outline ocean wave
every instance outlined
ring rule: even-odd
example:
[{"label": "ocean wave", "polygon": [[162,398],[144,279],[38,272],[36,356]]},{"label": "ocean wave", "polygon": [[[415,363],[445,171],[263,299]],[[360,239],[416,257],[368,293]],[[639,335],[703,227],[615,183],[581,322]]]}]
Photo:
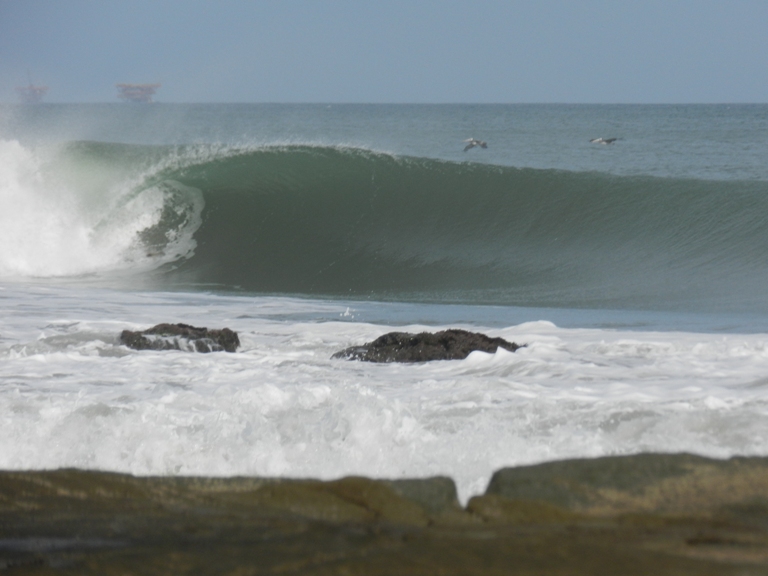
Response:
[{"label": "ocean wave", "polygon": [[[93,143],[70,144],[59,157],[59,168],[90,162],[111,173],[114,180],[97,202],[107,207],[86,234],[90,241],[111,236],[121,225],[125,239],[110,252],[123,268],[139,270],[142,258],[163,271],[157,282],[262,292],[389,299],[416,299],[514,304],[619,307],[768,307],[762,288],[768,278],[765,213],[768,208],[768,183],[755,181],[712,181],[519,168],[398,156],[357,148],[294,144],[253,148],[199,147],[148,147]],[[140,197],[156,199],[132,211],[131,203]],[[0,270],[10,267],[0,254]]]}]

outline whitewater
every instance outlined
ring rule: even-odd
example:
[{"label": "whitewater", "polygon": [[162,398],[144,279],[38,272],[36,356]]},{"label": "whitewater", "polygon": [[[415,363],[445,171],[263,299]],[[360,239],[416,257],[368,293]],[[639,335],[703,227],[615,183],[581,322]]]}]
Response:
[{"label": "whitewater", "polygon": [[[765,213],[768,206],[767,106],[563,106],[44,105],[0,107],[0,259],[0,469],[86,468],[149,475],[245,475],[334,478],[350,474],[392,478],[448,475],[455,479],[462,499],[483,491],[491,473],[500,467],[581,456],[682,451],[717,457],[767,454],[768,267]],[[416,332],[451,327],[480,331],[527,345],[516,352],[474,353],[465,360],[412,365],[374,365],[330,359],[334,352],[393,330]],[[237,353],[135,352],[119,344],[120,330],[147,328],[163,321],[237,330],[242,344]],[[463,139],[473,136],[489,141],[489,149],[463,152]],[[622,138],[608,147],[588,143],[595,136]]]}]

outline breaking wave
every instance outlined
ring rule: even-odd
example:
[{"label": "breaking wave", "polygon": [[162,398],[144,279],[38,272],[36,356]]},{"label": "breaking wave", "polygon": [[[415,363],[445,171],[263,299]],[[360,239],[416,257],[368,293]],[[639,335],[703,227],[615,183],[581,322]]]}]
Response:
[{"label": "breaking wave", "polygon": [[0,217],[0,276],[67,276],[120,271],[138,278],[153,269],[152,280],[168,287],[192,285],[207,289],[367,298],[565,306],[768,310],[765,286],[768,279],[768,183],[759,181],[713,181],[528,169],[395,156],[363,149],[306,145],[270,146],[258,148],[174,148],[78,142],[48,153],[27,150],[14,142],[0,142],[0,196],[6,209]]}]

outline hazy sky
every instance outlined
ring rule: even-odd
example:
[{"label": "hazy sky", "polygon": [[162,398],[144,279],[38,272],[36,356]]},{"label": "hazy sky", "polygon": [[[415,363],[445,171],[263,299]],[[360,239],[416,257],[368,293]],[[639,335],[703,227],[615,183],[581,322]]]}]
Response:
[{"label": "hazy sky", "polygon": [[0,101],[16,101],[14,87],[32,81],[50,86],[47,102],[117,102],[115,82],[162,82],[156,100],[168,102],[402,102],[425,103],[464,102],[562,102],[589,103],[768,102],[768,0],[0,0]]}]

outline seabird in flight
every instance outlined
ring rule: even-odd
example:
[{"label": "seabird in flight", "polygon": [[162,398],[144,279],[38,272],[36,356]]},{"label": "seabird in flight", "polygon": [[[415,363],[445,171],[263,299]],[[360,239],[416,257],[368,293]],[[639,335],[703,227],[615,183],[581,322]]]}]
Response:
[{"label": "seabird in flight", "polygon": [[607,145],[612,143],[616,141],[618,139],[616,138],[604,138],[600,138],[591,139],[590,142],[593,143],[597,143]]},{"label": "seabird in flight", "polygon": [[487,148],[487,143],[484,141],[479,140],[472,138],[465,140],[465,142],[468,142],[464,149],[465,152],[470,149],[476,146],[480,146],[482,148]]}]

